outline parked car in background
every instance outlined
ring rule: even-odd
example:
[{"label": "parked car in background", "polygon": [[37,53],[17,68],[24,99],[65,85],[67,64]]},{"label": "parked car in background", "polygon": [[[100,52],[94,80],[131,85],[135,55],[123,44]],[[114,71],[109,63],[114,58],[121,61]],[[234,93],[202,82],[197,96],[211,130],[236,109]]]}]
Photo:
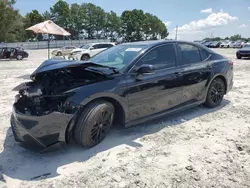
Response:
[{"label": "parked car in background", "polygon": [[208,46],[212,44],[212,42],[208,41],[202,44],[205,45],[203,46],[210,47]]},{"label": "parked car in background", "polygon": [[77,48],[73,50],[72,49],[71,56],[74,60],[86,60],[90,59],[90,58],[104,50],[105,50],[111,47],[115,46],[115,43],[111,43],[107,42],[108,43],[91,43],[82,45],[80,48]]},{"label": "parked car in background", "polygon": [[29,54],[27,52],[22,50],[22,49],[17,48],[3,47],[5,48],[0,48],[0,59],[13,59],[22,60],[24,58],[28,58]]},{"label": "parked car in background", "polygon": [[226,42],[221,42],[223,43],[219,46],[222,48],[233,48],[234,42],[232,41],[224,41]]},{"label": "parked car in background", "polygon": [[233,48],[242,48],[245,44],[245,42],[241,41],[237,41],[233,44]]},{"label": "parked car in background", "polygon": [[74,46],[65,46],[59,49],[55,50],[52,51],[52,55],[57,56],[69,56],[70,55],[72,50],[76,49],[76,47]]},{"label": "parked car in background", "polygon": [[219,48],[221,44],[221,42],[215,41],[216,42],[212,42],[208,47],[213,48]]},{"label": "parked car in background", "polygon": [[23,146],[36,151],[49,150],[64,143],[69,143],[70,139],[74,139],[79,144],[86,147],[93,147],[102,141],[113,125],[121,125],[127,127],[181,110],[202,104],[209,108],[214,108],[220,105],[225,94],[230,91],[233,85],[233,63],[224,57],[206,48],[200,44],[182,41],[175,41],[159,40],[119,44],[98,54],[87,61],[48,60],[39,66],[31,75],[31,82],[20,85],[14,89],[19,91],[13,106],[13,111],[11,117],[11,126],[15,140]]},{"label": "parked car in background", "polygon": [[247,45],[246,45],[242,48],[236,52],[236,55],[237,59],[241,59],[242,57],[246,57],[250,58],[250,44],[249,44]]}]

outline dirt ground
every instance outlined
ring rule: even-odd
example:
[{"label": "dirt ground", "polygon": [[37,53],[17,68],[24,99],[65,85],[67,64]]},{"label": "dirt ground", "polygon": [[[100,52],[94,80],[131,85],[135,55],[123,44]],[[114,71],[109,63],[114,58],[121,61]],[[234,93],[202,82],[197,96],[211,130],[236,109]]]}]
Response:
[{"label": "dirt ground", "polygon": [[76,145],[72,144],[59,151],[43,155],[30,152],[15,144],[9,121],[15,94],[12,90],[18,84],[27,80],[36,67],[46,59],[47,55],[45,50],[35,51],[29,51],[30,55],[29,59],[21,61],[0,61],[0,187],[100,187],[104,188],[109,187],[149,187],[187,188],[191,187],[240,188],[250,187],[250,59],[235,60],[235,49],[217,49],[217,51],[234,61],[234,88],[225,98],[221,106],[216,109],[209,109],[199,106],[183,112],[123,130],[114,129],[102,143],[91,149],[85,149]]}]

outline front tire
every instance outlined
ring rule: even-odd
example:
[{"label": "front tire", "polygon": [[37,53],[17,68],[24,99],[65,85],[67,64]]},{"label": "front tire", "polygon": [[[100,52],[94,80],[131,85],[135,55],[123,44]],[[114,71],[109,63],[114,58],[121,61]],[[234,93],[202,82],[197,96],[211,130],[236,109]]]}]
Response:
[{"label": "front tire", "polygon": [[57,52],[57,56],[62,56],[62,52]]},{"label": "front tire", "polygon": [[237,55],[237,59],[241,59],[242,57],[239,55]]},{"label": "front tire", "polygon": [[223,99],[226,92],[226,87],[224,81],[220,78],[215,78],[212,82],[208,90],[207,94],[206,103],[205,101],[204,105],[209,108],[213,108],[218,107],[221,103]]},{"label": "front tire", "polygon": [[81,58],[82,61],[86,61],[90,59],[90,56],[86,54],[83,54],[81,57]]},{"label": "front tire", "polygon": [[88,105],[80,117],[78,121],[74,130],[74,138],[76,142],[77,143],[83,146],[88,147],[92,147],[100,143],[106,136],[112,125],[115,111],[114,107],[111,103],[104,101],[97,101]]}]

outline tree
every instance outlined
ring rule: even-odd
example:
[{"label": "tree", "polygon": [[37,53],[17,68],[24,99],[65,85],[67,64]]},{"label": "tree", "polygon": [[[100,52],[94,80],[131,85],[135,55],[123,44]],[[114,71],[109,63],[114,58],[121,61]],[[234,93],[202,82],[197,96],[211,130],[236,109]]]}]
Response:
[{"label": "tree", "polygon": [[241,35],[237,34],[232,36],[231,35],[230,40],[234,41],[241,40],[242,39]]},{"label": "tree", "polygon": [[[25,29],[39,23],[44,21],[44,17],[36,10],[33,10],[29,13],[27,13],[24,19],[24,27]],[[31,31],[26,31],[26,38],[33,38],[37,35],[35,34]]]},{"label": "tree", "polygon": [[50,13],[47,11],[45,11],[42,15],[44,21],[47,20],[51,20],[51,16],[52,17]]},{"label": "tree", "polygon": [[129,42],[134,41],[138,41],[143,40],[143,27],[145,16],[142,10],[139,10],[135,9],[131,11],[124,11],[121,16],[121,21],[122,23],[121,28],[121,32],[123,37],[125,41]]},{"label": "tree", "polygon": [[106,12],[106,17],[104,29],[104,38],[110,38],[111,41],[116,41],[120,34],[121,30],[121,21],[120,17],[118,17],[116,13],[112,11],[107,13]]},{"label": "tree", "polygon": [[51,13],[51,19],[57,24],[62,27],[67,29],[69,28],[70,14],[70,7],[68,3],[62,0],[58,0],[50,9]]},{"label": "tree", "polygon": [[102,35],[104,31],[105,21],[105,13],[103,9],[102,8],[91,3],[83,3],[82,5],[82,9],[84,10],[86,17],[85,23],[84,24],[84,28],[86,32],[87,36],[87,38],[91,39],[98,38],[96,39],[102,38]]},{"label": "tree", "polygon": [[132,41],[149,40],[153,40],[161,38],[165,38],[168,36],[168,32],[166,27],[164,23],[157,17],[153,15],[148,13],[144,14],[142,10],[137,10],[135,9],[131,11],[124,11],[121,16],[122,26],[122,34],[124,38],[125,41]]},{"label": "tree", "polygon": [[18,11],[13,8],[14,3],[15,5],[15,0],[1,0],[0,3],[0,42],[11,42],[21,40],[23,40],[23,33],[20,33],[19,37],[18,35],[19,33],[18,32],[22,30],[23,27],[22,22],[22,18]]}]

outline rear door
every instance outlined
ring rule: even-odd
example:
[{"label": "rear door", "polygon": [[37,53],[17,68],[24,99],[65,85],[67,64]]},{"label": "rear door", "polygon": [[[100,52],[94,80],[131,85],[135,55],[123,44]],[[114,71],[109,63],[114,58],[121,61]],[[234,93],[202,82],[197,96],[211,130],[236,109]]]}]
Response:
[{"label": "rear door", "polygon": [[[180,73],[181,69],[177,67],[176,62],[176,56],[175,43],[166,44],[156,47],[149,52],[144,55],[136,64],[132,71],[127,75],[126,80],[127,84],[129,105],[130,113],[130,120],[132,120],[155,114],[174,107],[181,103],[182,94],[182,90],[180,84],[182,78]],[[145,64],[153,65],[155,68],[155,72],[151,74],[140,75],[140,80],[135,73],[135,70]]]},{"label": "rear door", "polygon": [[182,85],[183,86],[182,103],[191,103],[202,100],[206,95],[206,85],[208,81],[211,74],[211,68],[207,60],[209,57],[209,52],[202,48],[197,47],[196,45],[185,43],[180,43],[178,44],[179,58],[179,64],[182,69],[183,80]]}]

